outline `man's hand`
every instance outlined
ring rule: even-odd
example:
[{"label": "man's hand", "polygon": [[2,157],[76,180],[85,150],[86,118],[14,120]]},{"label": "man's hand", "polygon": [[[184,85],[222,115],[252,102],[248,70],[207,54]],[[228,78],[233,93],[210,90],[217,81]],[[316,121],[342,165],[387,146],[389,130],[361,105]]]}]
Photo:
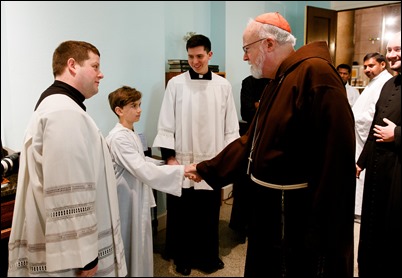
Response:
[{"label": "man's hand", "polygon": [[196,164],[194,163],[185,166],[185,172],[184,176],[187,178],[196,182],[200,182],[202,180],[201,176],[197,173],[196,166]]},{"label": "man's hand", "polygon": [[394,132],[396,125],[391,121],[386,118],[383,119],[383,120],[387,125],[385,126],[375,125],[373,129],[374,131],[374,136],[377,137],[376,142],[393,142],[394,140]]},{"label": "man's hand", "polygon": [[362,170],[356,163],[356,178],[359,178],[360,176],[360,174]]}]

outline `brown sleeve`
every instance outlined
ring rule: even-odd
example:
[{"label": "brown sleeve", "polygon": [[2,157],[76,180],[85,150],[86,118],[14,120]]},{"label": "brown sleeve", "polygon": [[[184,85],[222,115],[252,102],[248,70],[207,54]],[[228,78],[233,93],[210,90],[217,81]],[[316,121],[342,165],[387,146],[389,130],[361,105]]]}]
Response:
[{"label": "brown sleeve", "polygon": [[201,162],[197,164],[197,171],[208,184],[215,189],[220,188],[235,181],[237,177],[246,172],[247,166],[247,158],[249,154],[249,149],[247,146],[248,138],[248,134],[245,134],[225,147],[218,155],[211,159]]}]

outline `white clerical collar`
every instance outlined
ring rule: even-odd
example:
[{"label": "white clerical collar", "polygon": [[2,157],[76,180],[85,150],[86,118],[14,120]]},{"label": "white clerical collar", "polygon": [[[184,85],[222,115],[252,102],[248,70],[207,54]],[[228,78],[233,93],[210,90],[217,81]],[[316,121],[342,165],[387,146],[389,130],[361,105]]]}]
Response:
[{"label": "white clerical collar", "polygon": [[202,75],[203,74],[199,74],[195,72],[191,67],[189,70],[189,71],[191,79],[208,80],[212,80],[212,73],[210,69],[209,69],[207,73]]}]

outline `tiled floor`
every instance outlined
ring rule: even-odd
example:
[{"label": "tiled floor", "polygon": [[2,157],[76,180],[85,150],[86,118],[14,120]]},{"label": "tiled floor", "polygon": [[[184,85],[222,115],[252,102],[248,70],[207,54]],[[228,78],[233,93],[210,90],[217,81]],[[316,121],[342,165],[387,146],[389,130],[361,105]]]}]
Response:
[{"label": "tiled floor", "polygon": [[[220,214],[221,214],[220,227],[220,252],[222,261],[225,263],[225,268],[214,273],[210,274],[205,274],[200,271],[193,269],[189,277],[244,277],[244,270],[245,256],[247,247],[247,243],[241,243],[236,236],[236,234],[228,227],[233,199],[229,199],[222,203]],[[168,261],[162,257],[164,248],[165,233],[164,229],[158,233],[155,239],[154,246],[154,277],[181,277],[181,274],[175,271],[175,267],[172,260]],[[356,255],[358,238],[358,233],[360,228],[360,224],[355,223],[355,259]],[[355,277],[357,277],[357,267],[355,262]]]},{"label": "tiled floor", "polygon": [[[225,268],[217,271],[211,274],[206,274],[198,270],[193,269],[189,277],[243,277],[244,271],[244,266],[247,243],[240,243],[234,232],[228,227],[232,204],[232,198],[222,203],[220,214],[220,253],[222,261],[225,263]],[[154,277],[181,277],[182,275],[176,272],[173,260],[167,261],[162,256],[164,247],[165,231],[163,230],[157,234],[154,244]]]}]

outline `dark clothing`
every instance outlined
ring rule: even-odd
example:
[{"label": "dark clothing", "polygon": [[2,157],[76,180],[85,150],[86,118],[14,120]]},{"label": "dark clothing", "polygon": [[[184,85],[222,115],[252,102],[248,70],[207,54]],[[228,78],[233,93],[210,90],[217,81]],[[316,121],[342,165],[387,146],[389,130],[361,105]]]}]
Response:
[{"label": "dark clothing", "polygon": [[248,183],[252,182],[249,177],[245,172],[233,183],[232,192],[232,196],[233,200],[230,218],[229,227],[233,230],[238,233],[240,242],[244,243],[247,235],[250,202],[253,202],[253,196],[250,192],[250,189]]},{"label": "dark clothing", "polygon": [[[220,190],[199,190],[195,191],[193,186],[192,188],[182,188],[182,196],[178,197],[170,194],[166,194],[167,213],[165,252],[165,257],[169,259],[173,257],[175,265],[193,268],[197,268],[206,266],[215,265],[219,259],[219,220],[221,196]],[[161,148],[161,153],[164,160],[175,154],[175,150]],[[205,203],[210,204],[205,207]],[[193,231],[191,234],[187,231]]]},{"label": "dark clothing", "polygon": [[190,75],[192,80],[202,79],[207,80],[212,80],[212,72],[210,68],[207,73],[203,75],[201,75],[197,73],[191,68],[189,70]]},{"label": "dark clothing", "polygon": [[220,190],[195,190],[193,186],[192,188],[183,188],[181,198],[167,193],[167,208],[166,239],[165,251],[168,258],[173,258],[176,265],[192,268],[206,268],[213,265],[216,265],[219,259],[219,219],[221,200],[221,195]]},{"label": "dark clothing", "polygon": [[[248,175],[245,172],[233,185],[233,192],[232,190],[233,202],[230,220],[229,227],[238,232],[241,237],[241,240],[245,240],[247,232],[248,206],[249,208],[250,197],[249,186],[246,185],[250,180]],[[243,79],[240,93],[241,107],[240,106],[242,119],[246,122],[245,124],[244,131],[247,131],[254,117],[256,110],[255,103],[259,101],[264,90],[270,79],[264,78],[257,79],[250,75],[244,79]],[[243,135],[241,128],[241,131],[240,135]]]},{"label": "dark clothing", "polygon": [[[363,197],[359,246],[358,255],[359,277],[402,277],[402,269],[400,265],[402,261],[402,226],[401,187],[401,73],[384,84],[379,98],[376,104],[376,109],[369,135],[357,163],[362,169],[366,169]],[[382,118],[386,118],[396,124],[394,142],[376,142],[373,129],[375,125],[386,126]]]},{"label": "dark clothing", "polygon": [[217,188],[235,181],[241,173],[246,172],[254,137],[255,147],[251,154],[250,174],[259,180],[279,185],[288,185],[308,182],[308,188],[289,190],[272,189],[255,183],[250,183],[253,199],[249,217],[248,246],[245,269],[245,277],[327,277],[336,278],[353,277],[355,173],[355,139],[353,114],[347,100],[345,88],[339,75],[332,64],[327,44],[323,42],[315,42],[302,47],[282,62],[273,81],[264,90],[257,113],[247,133],[230,144],[213,159],[201,162],[197,166],[197,171],[207,183]]},{"label": "dark clothing", "polygon": [[242,120],[247,122],[249,127],[256,112],[255,102],[258,102],[260,99],[263,91],[265,87],[268,83],[270,79],[264,78],[256,79],[251,75],[243,79],[240,93],[241,107],[240,106]]},{"label": "dark clothing", "polygon": [[85,98],[79,91],[70,85],[61,81],[55,80],[53,84],[42,93],[34,109],[36,111],[37,108],[42,101],[48,96],[55,94],[63,94],[68,96],[73,100],[85,111],[86,111],[86,107],[83,102],[84,102]]}]

